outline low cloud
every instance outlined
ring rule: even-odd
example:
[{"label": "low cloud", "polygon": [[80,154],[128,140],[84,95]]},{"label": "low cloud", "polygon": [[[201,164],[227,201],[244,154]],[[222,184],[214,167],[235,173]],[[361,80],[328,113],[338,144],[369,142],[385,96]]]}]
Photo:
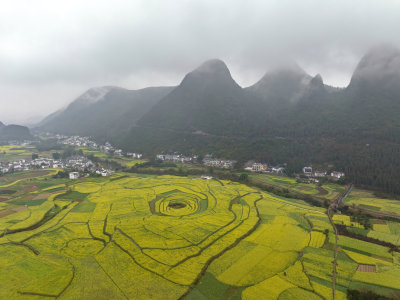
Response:
[{"label": "low cloud", "polygon": [[33,116],[45,115],[61,107],[92,86],[105,85],[118,85],[132,89],[155,85],[177,85],[185,74],[207,59],[220,58],[227,63],[236,81],[243,86],[253,84],[278,60],[294,60],[312,75],[320,73],[326,83],[337,86],[344,86],[348,84],[352,72],[361,57],[371,46],[385,42],[399,46],[400,2],[392,0],[382,1],[360,0],[348,1],[344,0],[328,1],[311,0],[295,1],[183,0],[164,1],[160,0],[68,1],[37,0],[34,4],[28,0],[16,0],[3,3],[0,12],[0,85],[2,90],[0,120],[20,121]]}]

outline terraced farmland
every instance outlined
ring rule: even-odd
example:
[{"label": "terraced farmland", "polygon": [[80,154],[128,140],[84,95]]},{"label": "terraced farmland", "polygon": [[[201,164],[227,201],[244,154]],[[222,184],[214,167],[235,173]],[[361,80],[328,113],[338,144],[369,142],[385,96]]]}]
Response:
[{"label": "terraced farmland", "polygon": [[340,185],[332,183],[327,183],[320,187],[316,184],[310,183],[297,183],[296,179],[282,176],[267,174],[251,174],[249,177],[253,179],[276,187],[285,188],[298,193],[307,194],[330,200],[334,199],[344,192],[344,187]]},{"label": "terraced farmland", "polygon": [[[145,176],[118,173],[108,178],[86,178],[75,181],[54,179],[50,177],[25,178],[14,185],[21,191],[7,197],[2,207],[25,208],[0,218],[0,299],[40,299],[44,298],[75,299],[216,299],[327,299],[331,297],[332,258],[331,241],[332,229],[324,209],[267,194],[244,185],[233,182],[169,176]],[[359,284],[369,285],[369,278],[357,271],[360,265],[375,265],[384,289],[397,287],[397,281],[383,282],[387,276],[396,275],[400,268],[397,254],[390,254],[385,247],[363,246],[366,251],[376,252],[378,256],[374,258],[357,250],[357,240],[344,240],[338,259],[338,281],[336,299],[345,299],[346,290],[352,285]]]},{"label": "terraced farmland", "polygon": [[32,153],[37,153],[37,149],[33,146],[27,145],[22,146],[16,145],[2,145],[4,146],[0,146],[0,162],[3,161],[7,162],[10,161],[26,159],[31,158]]},{"label": "terraced farmland", "polygon": [[353,189],[348,197],[346,197],[345,204],[358,206],[364,209],[370,210],[372,212],[376,211],[377,212],[381,212],[385,213],[389,215],[395,214],[400,215],[400,201],[393,199],[388,199],[380,198],[374,195],[371,191],[360,189]]}]

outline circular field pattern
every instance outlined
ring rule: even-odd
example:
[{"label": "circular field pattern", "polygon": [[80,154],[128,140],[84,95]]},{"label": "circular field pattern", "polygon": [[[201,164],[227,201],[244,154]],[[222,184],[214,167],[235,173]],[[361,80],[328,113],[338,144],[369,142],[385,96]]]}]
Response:
[{"label": "circular field pattern", "polygon": [[65,249],[64,250],[64,254],[65,252],[68,256],[75,257],[83,257],[95,255],[102,250],[104,246],[102,242],[97,240],[89,239],[84,238],[86,239],[77,239],[68,241]]},{"label": "circular field pattern", "polygon": [[174,190],[157,196],[150,204],[153,212],[157,214],[171,216],[182,216],[194,214],[198,213],[207,209],[208,202],[208,198],[205,194],[203,197],[199,197],[198,195],[186,192],[182,192],[178,190]]}]

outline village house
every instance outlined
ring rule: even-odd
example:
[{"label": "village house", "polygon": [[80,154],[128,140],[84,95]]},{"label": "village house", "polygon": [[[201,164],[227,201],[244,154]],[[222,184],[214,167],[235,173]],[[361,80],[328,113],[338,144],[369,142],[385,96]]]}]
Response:
[{"label": "village house", "polygon": [[102,168],[97,170],[96,169],[95,173],[100,175],[104,177],[112,175],[114,172],[111,170],[106,169]]},{"label": "village house", "polygon": [[70,172],[69,175],[69,179],[71,180],[75,180],[79,178],[79,172]]},{"label": "village house", "polygon": [[340,179],[340,178],[345,176],[345,173],[336,171],[332,171],[334,172],[331,172],[330,176],[336,178],[336,179]]},{"label": "village house", "polygon": [[114,155],[121,157],[123,156],[123,150],[119,149],[117,149],[114,151]]},{"label": "village house", "polygon": [[257,163],[251,163],[251,162],[244,168],[246,171],[257,172],[266,172],[268,167],[267,164]]},{"label": "village house", "polygon": [[307,176],[311,176],[313,172],[312,169],[312,167],[304,167],[303,169],[303,173]]},{"label": "village house", "polygon": [[254,172],[262,172],[266,171],[268,166],[266,164],[258,163],[254,163],[251,168],[252,168],[253,173]]},{"label": "village house", "polygon": [[139,153],[135,153],[129,152],[125,154],[127,155],[127,156],[135,159],[139,159],[142,158],[143,154]]},{"label": "village house", "polygon": [[286,168],[280,167],[272,167],[271,169],[272,173],[280,174],[284,173],[285,169]]},{"label": "village house", "polygon": [[326,177],[327,173],[326,171],[315,171],[314,176],[317,177]]}]

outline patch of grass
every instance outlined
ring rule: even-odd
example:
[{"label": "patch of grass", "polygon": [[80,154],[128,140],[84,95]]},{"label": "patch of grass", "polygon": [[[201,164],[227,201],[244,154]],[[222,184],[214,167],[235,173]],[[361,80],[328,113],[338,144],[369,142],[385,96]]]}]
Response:
[{"label": "patch of grass", "polygon": [[363,228],[347,227],[347,230],[350,232],[361,235],[366,236],[367,236],[368,232],[369,231]]},{"label": "patch of grass", "polygon": [[243,287],[233,287],[223,283],[219,281],[210,273],[206,272],[195,289],[190,292],[184,299],[187,300],[191,300],[200,299],[197,297],[202,296],[206,299],[212,300],[227,299],[241,299],[241,294],[244,289]]},{"label": "patch of grass", "polygon": [[47,198],[43,198],[45,199],[28,200],[21,199],[14,201],[10,202],[16,205],[23,205],[34,206],[38,206],[42,204],[47,201]]},{"label": "patch of grass", "polygon": [[62,200],[83,200],[87,197],[88,193],[83,193],[75,191],[70,191],[65,194],[60,195],[57,199]]},{"label": "patch of grass", "polygon": [[74,207],[71,211],[74,212],[83,212],[87,213],[88,212],[92,212],[95,210],[96,206],[96,204],[88,200],[84,200]]}]

